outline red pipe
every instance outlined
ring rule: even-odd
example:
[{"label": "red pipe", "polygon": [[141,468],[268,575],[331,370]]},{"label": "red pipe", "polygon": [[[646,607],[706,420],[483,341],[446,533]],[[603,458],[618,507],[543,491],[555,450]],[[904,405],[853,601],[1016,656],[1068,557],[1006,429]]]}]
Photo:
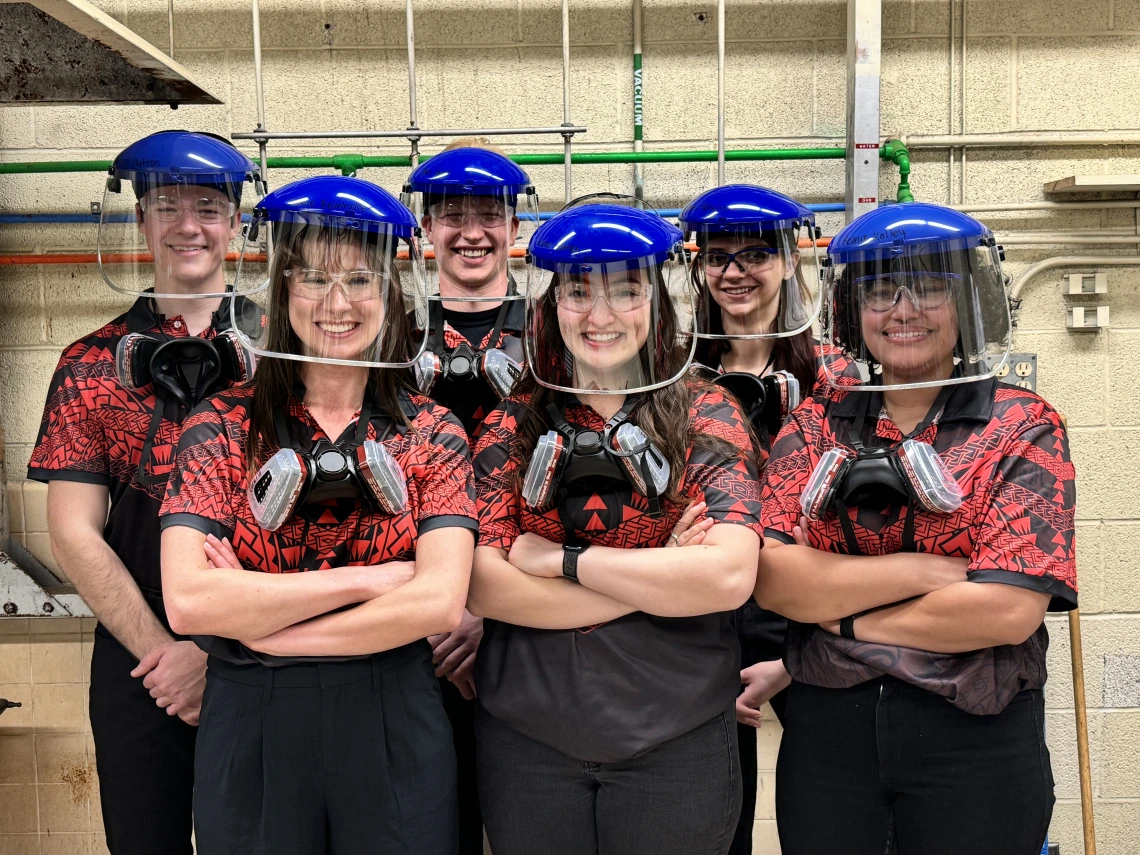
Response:
[{"label": "red pipe", "polygon": [[[71,264],[94,264],[98,261],[95,253],[50,253],[48,254],[0,254],[0,265]],[[103,255],[103,264],[144,263],[153,263],[153,257],[148,253],[112,253]],[[524,258],[526,254],[525,248],[511,248],[510,258]],[[264,263],[267,258],[263,255],[249,255],[245,260]],[[824,237],[814,242],[817,247],[828,247],[831,237]],[[226,260],[230,262],[237,262],[240,253],[227,253]],[[799,248],[811,247],[811,240],[799,240]],[[435,256],[432,250],[426,250],[424,259],[433,260]],[[694,252],[697,248],[696,244],[686,244],[687,248]],[[409,257],[406,253],[400,253],[398,257],[405,260]]]}]

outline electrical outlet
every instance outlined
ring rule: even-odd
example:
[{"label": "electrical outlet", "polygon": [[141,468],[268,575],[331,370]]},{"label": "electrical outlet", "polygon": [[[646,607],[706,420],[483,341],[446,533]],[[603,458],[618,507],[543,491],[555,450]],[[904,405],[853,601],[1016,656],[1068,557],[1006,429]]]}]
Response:
[{"label": "electrical outlet", "polygon": [[1069,274],[1065,277],[1066,281],[1065,296],[1098,295],[1108,293],[1108,272],[1096,272],[1094,273],[1079,273]]},{"label": "electrical outlet", "polygon": [[[1036,392],[1037,370],[1037,357],[1036,353],[1020,352],[1011,352],[1007,362],[998,369],[996,375],[1000,381],[1021,387]],[[992,366],[998,359],[988,356],[987,363]]]},{"label": "electrical outlet", "polygon": [[1074,306],[1066,309],[1066,326],[1070,331],[1093,332],[1109,327],[1109,305],[1101,306]]}]

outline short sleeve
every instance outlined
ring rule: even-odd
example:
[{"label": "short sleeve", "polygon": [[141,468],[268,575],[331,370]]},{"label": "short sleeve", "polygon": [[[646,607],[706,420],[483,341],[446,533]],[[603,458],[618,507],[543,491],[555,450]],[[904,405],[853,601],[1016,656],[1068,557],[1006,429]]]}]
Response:
[{"label": "short sleeve", "polygon": [[1034,589],[1052,595],[1050,611],[1069,610],[1077,605],[1074,522],[1075,514],[1075,471],[1070,459],[1066,433],[1058,418],[1038,422],[1020,432],[1007,446],[986,489],[974,534],[974,547],[968,573],[972,581],[1006,583]]},{"label": "short sleeve", "polygon": [[514,472],[517,467],[512,451],[516,438],[516,421],[507,401],[493,410],[484,422],[483,432],[478,442],[473,460],[480,534],[478,545],[509,550],[520,533],[519,502],[513,483]]},{"label": "short sleeve", "polygon": [[228,436],[223,418],[208,400],[192,413],[184,423],[173,468],[168,483],[166,496],[160,511],[160,523],[162,530],[174,526],[188,526],[220,538],[232,536],[236,522],[233,509],[235,495],[242,481],[245,465],[242,448]]},{"label": "short sleeve", "polygon": [[812,472],[809,446],[797,417],[793,416],[784,426],[773,445],[770,457],[765,468],[761,494],[763,536],[790,543],[794,543],[793,530],[799,523],[801,512],[800,498]]},{"label": "short sleeve", "polygon": [[436,528],[457,527],[477,530],[474,480],[471,467],[470,450],[465,430],[455,416],[440,406],[434,405],[424,412],[431,420],[427,428],[430,432],[430,436],[413,446],[404,462],[407,478],[416,485],[414,511],[418,534],[422,535]]},{"label": "short sleeve", "polygon": [[753,458],[754,451],[744,417],[736,404],[718,391],[703,392],[694,403],[691,415],[691,433],[714,440],[709,446],[695,441],[688,459],[681,491],[688,498],[706,502],[708,517],[720,522],[746,525],[760,536],[760,493],[759,480]]},{"label": "short sleeve", "polygon": [[104,361],[86,362],[73,359],[70,348],[61,358],[51,381],[40,427],[28,468],[28,478],[39,481],[69,480],[106,485],[110,484],[110,475],[107,440],[103,425],[98,416],[100,407],[110,402],[114,389],[109,386],[106,374],[108,363]]}]

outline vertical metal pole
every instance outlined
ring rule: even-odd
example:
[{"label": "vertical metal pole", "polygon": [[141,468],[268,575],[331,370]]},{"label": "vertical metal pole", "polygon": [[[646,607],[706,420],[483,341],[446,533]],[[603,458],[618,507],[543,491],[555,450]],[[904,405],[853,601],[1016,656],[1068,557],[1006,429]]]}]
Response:
[{"label": "vertical metal pole", "polygon": [[[252,0],[251,8],[255,81],[255,92],[257,116],[257,131],[266,131],[262,60],[259,0]],[[268,189],[267,162],[267,140],[258,140],[259,154],[259,165],[264,186]],[[265,237],[267,254],[272,251],[272,228],[266,228],[264,232]]]},{"label": "vertical metal pole", "polygon": [[[633,70],[634,74],[633,87],[634,127],[633,152],[643,152],[643,73],[642,50],[642,0],[633,0]],[[644,178],[643,165],[638,163],[634,165],[634,196],[640,200],[644,200]]]},{"label": "vertical metal pole", "polygon": [[175,51],[174,28],[174,0],[168,0],[168,35],[169,47],[168,54],[173,60]]},{"label": "vertical metal pole", "polygon": [[[415,68],[415,48],[413,0],[406,0],[406,25],[408,58],[409,96],[409,130],[418,130],[417,102],[417,90]],[[419,139],[411,139],[410,161],[413,169],[418,165],[419,155]]]},{"label": "vertical metal pole", "polygon": [[846,222],[878,206],[880,121],[881,4],[881,0],[848,0],[847,114],[846,191]]},{"label": "vertical metal pole", "polygon": [[[571,126],[570,111],[570,53],[569,0],[562,0],[562,39],[563,61],[563,96],[564,126]],[[572,134],[563,134],[564,142],[564,188],[565,202],[569,203],[572,198]]]},{"label": "vertical metal pole", "polygon": [[717,186],[725,184],[725,0],[718,0],[717,7],[717,59],[718,63],[717,78]]}]

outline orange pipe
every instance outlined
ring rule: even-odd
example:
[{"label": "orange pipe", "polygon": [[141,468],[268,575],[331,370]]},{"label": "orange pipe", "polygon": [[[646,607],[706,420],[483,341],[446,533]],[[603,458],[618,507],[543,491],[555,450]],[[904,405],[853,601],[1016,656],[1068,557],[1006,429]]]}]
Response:
[{"label": "orange pipe", "polygon": [[[0,254],[0,265],[71,264],[94,264],[98,261],[95,253],[49,253],[47,254]],[[110,253],[103,256],[103,264],[152,263],[154,258],[148,253]],[[510,258],[524,258],[526,254],[525,248],[511,248]],[[817,247],[828,247],[832,238],[824,237],[814,242]],[[257,262],[266,262],[265,255],[247,255],[247,260]],[[226,261],[233,262],[238,261],[239,253],[227,253]],[[799,249],[810,247],[812,242],[806,239],[798,242]],[[435,257],[433,250],[426,250],[424,259],[431,260]],[[696,244],[687,244],[686,248],[693,252],[697,250]],[[398,258],[407,260],[407,253],[399,253]]]}]

